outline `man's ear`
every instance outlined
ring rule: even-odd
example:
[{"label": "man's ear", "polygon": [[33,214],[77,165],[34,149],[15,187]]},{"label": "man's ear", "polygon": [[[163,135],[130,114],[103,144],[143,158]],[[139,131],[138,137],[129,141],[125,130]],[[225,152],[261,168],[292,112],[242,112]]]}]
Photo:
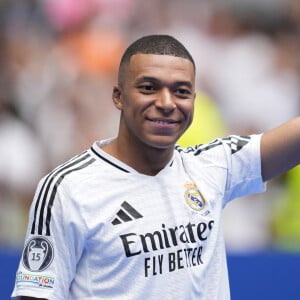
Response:
[{"label": "man's ear", "polygon": [[123,104],[121,98],[121,90],[119,86],[114,86],[113,91],[112,97],[114,104],[117,109],[122,110],[123,106]]}]

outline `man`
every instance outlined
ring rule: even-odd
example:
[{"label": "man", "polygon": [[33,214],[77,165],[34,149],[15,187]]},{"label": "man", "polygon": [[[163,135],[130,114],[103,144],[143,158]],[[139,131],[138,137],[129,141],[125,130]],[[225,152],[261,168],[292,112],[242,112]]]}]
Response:
[{"label": "man", "polygon": [[145,36],[136,41],[125,51],[120,64],[118,83],[113,90],[113,103],[121,111],[119,130],[116,138],[94,143],[91,148],[57,168],[40,181],[32,205],[24,250],[17,274],[13,296],[28,299],[42,298],[59,300],[76,299],[230,299],[225,250],[220,218],[223,207],[232,199],[264,190],[264,182],[281,174],[300,162],[300,117],[262,135],[236,136],[216,140],[208,144],[183,149],[174,144],[192,122],[195,93],[195,66],[192,58],[182,44],[172,37],[163,35]]}]

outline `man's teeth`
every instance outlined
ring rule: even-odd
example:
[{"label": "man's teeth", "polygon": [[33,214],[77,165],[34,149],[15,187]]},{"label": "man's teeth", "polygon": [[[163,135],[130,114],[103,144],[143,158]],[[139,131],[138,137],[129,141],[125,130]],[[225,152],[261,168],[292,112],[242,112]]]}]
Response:
[{"label": "man's teeth", "polygon": [[161,124],[169,124],[172,122],[166,121],[157,120],[154,122]]}]

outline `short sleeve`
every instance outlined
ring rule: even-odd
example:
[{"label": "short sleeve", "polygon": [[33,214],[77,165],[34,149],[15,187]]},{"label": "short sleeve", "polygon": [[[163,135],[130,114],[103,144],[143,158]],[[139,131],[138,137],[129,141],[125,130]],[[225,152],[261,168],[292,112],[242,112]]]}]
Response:
[{"label": "short sleeve", "polygon": [[225,193],[225,203],[233,199],[249,195],[250,194],[264,192],[266,187],[263,181],[261,171],[261,160],[260,149],[261,135],[252,135],[248,136],[230,136],[222,141],[227,149],[227,161],[228,163],[227,168],[228,172],[227,177]]},{"label": "short sleeve", "polygon": [[65,220],[66,216],[66,205],[68,198],[62,185],[58,187],[48,178],[44,178],[39,184],[32,203],[29,215],[29,221],[22,255],[16,275],[16,279],[12,297],[23,296],[27,296],[50,299],[63,300],[68,299],[69,287],[74,276],[76,267],[76,249],[81,246],[73,247],[76,243],[80,243],[70,231]]}]

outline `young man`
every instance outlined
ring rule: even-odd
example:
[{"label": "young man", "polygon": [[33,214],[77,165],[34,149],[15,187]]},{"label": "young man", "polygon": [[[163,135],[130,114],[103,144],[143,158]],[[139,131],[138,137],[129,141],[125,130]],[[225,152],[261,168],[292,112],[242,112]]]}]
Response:
[{"label": "young man", "polygon": [[300,163],[300,117],[262,135],[234,136],[216,140],[208,144],[182,149],[174,144],[192,122],[195,93],[195,66],[192,58],[184,46],[172,37],[163,35],[145,36],[136,41],[125,51],[120,64],[118,83],[113,90],[113,103],[121,111],[119,132],[116,138],[94,143],[91,148],[57,168],[40,181],[31,207],[29,224],[23,253],[17,274],[13,297],[24,299],[42,298],[59,300],[76,299],[230,299],[225,250],[221,224],[221,213],[224,206],[232,199],[265,190],[264,182]]}]

